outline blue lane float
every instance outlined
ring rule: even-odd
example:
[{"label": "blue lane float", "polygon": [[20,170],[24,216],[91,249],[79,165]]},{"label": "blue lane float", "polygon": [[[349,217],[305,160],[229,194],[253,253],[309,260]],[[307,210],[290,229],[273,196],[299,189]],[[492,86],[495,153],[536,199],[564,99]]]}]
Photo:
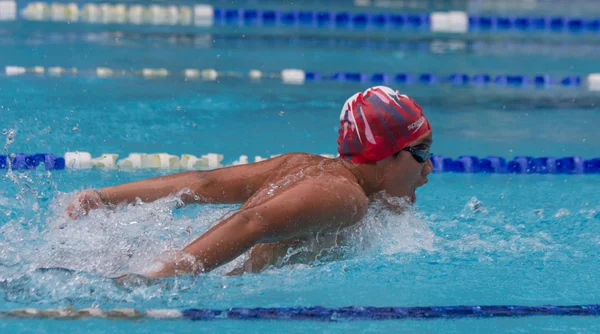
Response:
[{"label": "blue lane float", "polygon": [[600,173],[600,158],[590,159],[586,160],[580,157],[566,157],[562,158],[546,157],[537,157],[519,156],[507,161],[504,157],[490,156],[484,158],[480,158],[473,156],[461,156],[457,159],[441,156],[433,156],[431,160],[434,167],[434,172],[469,173],[496,173],[501,174],[505,173],[518,174],[591,174]]},{"label": "blue lane float", "polygon": [[[455,159],[448,157],[436,155],[431,158],[434,173],[451,173],[522,174],[600,174],[600,158],[586,159],[577,156],[560,158],[546,157],[518,156],[509,160],[503,157],[495,156],[490,156],[482,158],[474,156],[460,156]],[[66,168],[65,157],[48,153],[26,154],[20,153],[8,155],[0,155],[0,169],[10,168],[16,170],[31,170],[41,168],[48,170],[62,170]],[[110,155],[116,160],[112,163],[95,166],[90,164],[90,168],[110,169],[115,167],[117,155]]]},{"label": "blue lane float", "polygon": [[12,169],[19,170],[38,169],[42,164],[45,170],[60,170],[65,169],[65,159],[62,157],[47,153],[29,154],[24,154],[20,153],[7,156],[5,155],[0,155],[0,169],[6,169],[10,166]]},{"label": "blue lane float", "polygon": [[518,317],[531,316],[600,316],[600,307],[596,304],[591,305],[557,306],[552,305],[538,306],[514,306],[510,305],[488,306],[441,306],[419,307],[366,307],[354,306],[338,308],[313,307],[297,308],[232,308],[227,310],[195,309],[182,310],[182,317],[193,320],[233,319],[240,320],[311,320],[318,321],[371,320],[380,320],[464,318]]},{"label": "blue lane float", "polygon": [[[300,26],[322,28],[355,29],[429,29],[439,21],[444,19],[438,15],[445,12],[429,13],[383,13],[339,12],[330,12],[303,10],[297,11],[262,10],[254,9],[236,9],[214,8],[214,19],[216,25],[259,25]],[[592,18],[549,16],[515,16],[493,15],[477,15],[459,12],[464,14],[468,31],[510,31],[533,32],[537,31],[552,32],[570,32],[575,33],[600,31],[600,19]],[[450,28],[448,32],[454,32]]]},{"label": "blue lane float", "polygon": [[498,88],[547,88],[552,87],[577,88],[581,87],[584,80],[582,77],[573,75],[556,78],[547,74],[529,75],[511,75],[501,74],[495,75],[482,73],[481,74],[454,73],[447,75],[440,75],[432,73],[422,73],[418,74],[406,73],[398,73],[394,74],[384,73],[376,73],[370,74],[358,72],[337,72],[330,75],[311,71],[305,71],[305,81],[315,81],[332,80],[342,82],[358,82],[365,83],[406,85],[417,84],[433,86],[434,85],[471,86],[479,86],[492,85]]}]

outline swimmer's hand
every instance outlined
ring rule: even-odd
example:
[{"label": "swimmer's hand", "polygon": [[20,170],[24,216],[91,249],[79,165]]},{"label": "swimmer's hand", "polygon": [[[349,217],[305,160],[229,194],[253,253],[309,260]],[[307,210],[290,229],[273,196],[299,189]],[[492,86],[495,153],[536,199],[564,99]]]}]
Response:
[{"label": "swimmer's hand", "polygon": [[100,208],[105,207],[105,204],[98,190],[85,190],[77,195],[69,204],[67,210],[67,215],[73,219],[77,219],[84,215],[87,215],[89,211]]}]

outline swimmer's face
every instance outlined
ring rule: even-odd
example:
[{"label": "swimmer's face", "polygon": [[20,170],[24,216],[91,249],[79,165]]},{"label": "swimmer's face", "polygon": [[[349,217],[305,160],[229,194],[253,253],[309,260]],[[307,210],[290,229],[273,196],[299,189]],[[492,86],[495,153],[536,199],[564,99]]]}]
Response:
[{"label": "swimmer's face", "polygon": [[[378,163],[382,177],[382,188],[386,191],[388,195],[395,197],[403,197],[408,198],[413,204],[416,200],[416,196],[415,192],[417,188],[422,186],[428,182],[427,176],[433,169],[431,160],[427,159],[424,163],[420,163],[414,158],[410,152],[404,151],[400,151],[399,153],[383,160]],[[408,145],[418,150],[427,150],[432,144],[432,135],[430,131]]]}]

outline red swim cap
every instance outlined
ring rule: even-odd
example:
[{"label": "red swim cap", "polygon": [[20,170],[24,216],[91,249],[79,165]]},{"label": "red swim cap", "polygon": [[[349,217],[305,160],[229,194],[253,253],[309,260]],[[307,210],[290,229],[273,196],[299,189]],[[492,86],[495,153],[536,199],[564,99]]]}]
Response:
[{"label": "red swim cap", "polygon": [[382,160],[405,148],[408,144],[431,130],[430,124],[422,112],[422,108],[406,95],[402,95],[386,86],[378,86],[367,89],[364,93],[357,93],[351,97],[344,103],[340,117],[341,129],[339,130],[338,151],[341,157],[354,163],[370,163]]}]

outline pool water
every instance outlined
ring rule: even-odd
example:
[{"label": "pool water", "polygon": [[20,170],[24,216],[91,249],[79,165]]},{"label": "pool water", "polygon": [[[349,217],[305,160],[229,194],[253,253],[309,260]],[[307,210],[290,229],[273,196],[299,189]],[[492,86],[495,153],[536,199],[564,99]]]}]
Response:
[{"label": "pool water", "polygon": [[[69,199],[80,189],[106,186],[170,173],[161,171],[76,170],[15,172],[0,170],[0,309],[65,307],[199,308],[319,306],[373,306],[594,304],[600,300],[596,281],[600,266],[600,208],[600,175],[531,175],[433,174],[428,185],[418,190],[418,204],[399,215],[388,211],[375,202],[361,223],[345,232],[349,239],[339,247],[343,258],[270,269],[262,273],[231,277],[223,275],[243,258],[204,276],[165,279],[151,285],[119,285],[107,277],[143,266],[163,251],[183,247],[237,207],[208,205],[177,208],[177,198],[171,197],[153,203],[96,211],[76,222],[63,215]],[[252,157],[292,152],[335,153],[340,107],[347,97],[370,86],[366,83],[319,82],[285,86],[279,80],[226,78],[215,81],[187,80],[181,77],[146,79],[139,77],[101,78],[83,73],[75,76],[0,76],[0,145],[9,153],[88,151],[95,157],[103,153],[164,152],[179,154],[223,153],[227,165],[243,154]],[[438,52],[429,48],[411,48],[399,51],[391,47],[331,47],[317,35],[309,46],[278,41],[275,49],[262,39],[213,39],[210,32],[186,36],[169,31],[162,35],[114,33],[68,31],[68,27],[47,23],[13,22],[0,29],[0,66],[58,66],[92,70],[99,66],[125,70],[164,67],[176,72],[186,68],[215,68],[221,71],[279,71],[287,67],[331,73],[335,71],[449,73],[586,74],[593,71],[598,57],[589,53],[487,53],[468,48],[458,52]],[[600,157],[599,94],[580,88],[516,88],[429,86],[418,84],[394,87],[414,98],[424,109],[434,129],[434,153],[454,157],[464,155]],[[265,322],[107,321],[2,320],[0,330],[10,332],[79,330],[100,332],[283,331],[438,331],[451,332],[480,331],[595,331],[600,326],[595,318],[536,317],[513,319],[481,319],[323,323],[272,321]],[[76,271],[38,270],[44,267],[65,267]],[[419,43],[434,44],[437,37],[429,36]]]}]

